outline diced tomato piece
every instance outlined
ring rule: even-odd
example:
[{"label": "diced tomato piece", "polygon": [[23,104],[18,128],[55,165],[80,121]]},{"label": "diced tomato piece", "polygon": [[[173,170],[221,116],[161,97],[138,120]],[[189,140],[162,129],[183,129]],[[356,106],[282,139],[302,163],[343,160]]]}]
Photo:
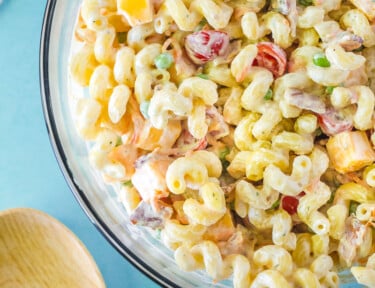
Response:
[{"label": "diced tomato piece", "polygon": [[297,198],[290,196],[284,196],[282,200],[282,208],[286,211],[291,215],[295,214],[297,212],[297,208],[299,203],[299,201]]},{"label": "diced tomato piece", "polygon": [[336,110],[332,108],[328,108],[325,113],[321,114],[318,115],[318,121],[323,133],[329,136],[332,136],[345,131],[350,131],[353,127],[353,123],[352,119],[348,118],[347,118],[342,115]]},{"label": "diced tomato piece", "polygon": [[196,64],[201,65],[216,58],[217,57],[223,55],[226,51],[229,45],[230,38],[228,34],[224,32],[212,30],[204,30],[197,32],[193,33],[187,36],[185,40],[185,45],[186,51],[190,59]]},{"label": "diced tomato piece", "polygon": [[260,66],[265,68],[271,71],[275,78],[282,76],[286,72],[287,58],[285,51],[277,45],[273,43],[269,42],[261,42],[257,44],[258,53],[254,62],[254,66]]},{"label": "diced tomato piece", "polygon": [[297,211],[297,210],[299,203],[299,199],[305,195],[305,192],[301,192],[301,193],[296,196],[297,197],[289,196],[283,196],[282,198],[281,205],[283,209],[291,215],[295,214]]}]

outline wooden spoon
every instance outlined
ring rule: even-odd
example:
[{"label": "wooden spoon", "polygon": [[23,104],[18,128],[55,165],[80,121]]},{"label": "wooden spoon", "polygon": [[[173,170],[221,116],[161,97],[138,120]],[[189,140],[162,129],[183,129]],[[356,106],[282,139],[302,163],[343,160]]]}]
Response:
[{"label": "wooden spoon", "polygon": [[17,208],[0,212],[0,287],[5,288],[13,288],[36,287],[40,288],[49,287],[58,288],[62,287],[75,288],[104,288],[105,286],[103,279],[92,257],[80,240],[66,227],[61,223],[47,214],[37,210],[26,208]]}]

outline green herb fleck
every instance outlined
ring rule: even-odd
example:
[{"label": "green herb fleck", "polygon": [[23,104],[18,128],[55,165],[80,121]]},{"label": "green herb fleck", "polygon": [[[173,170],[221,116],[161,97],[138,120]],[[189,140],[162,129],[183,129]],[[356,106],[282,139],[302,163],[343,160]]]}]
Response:
[{"label": "green herb fleck", "polygon": [[201,74],[196,75],[197,77],[207,80],[209,80],[209,76],[206,74],[201,73]]},{"label": "green herb fleck", "polygon": [[349,215],[356,214],[357,207],[359,206],[359,203],[355,201],[351,201],[350,203],[349,210]]},{"label": "green herb fleck", "polygon": [[194,30],[195,32],[200,31],[202,30],[204,26],[208,23],[206,19],[202,19],[198,24]]},{"label": "green herb fleck", "polygon": [[119,43],[121,44],[125,43],[127,37],[127,33],[125,32],[117,32],[117,38]]},{"label": "green herb fleck", "polygon": [[133,187],[132,181],[130,180],[123,182],[122,185],[128,187]]},{"label": "green herb fleck", "polygon": [[299,4],[303,6],[309,6],[313,4],[313,1],[311,0],[298,0],[298,4]]},{"label": "green herb fleck", "polygon": [[270,209],[272,210],[277,209],[279,208],[280,202],[280,198],[274,202]]},{"label": "green herb fleck", "polygon": [[322,135],[323,133],[320,127],[318,128],[317,128],[315,132],[315,136],[318,137]]},{"label": "green herb fleck", "polygon": [[154,62],[155,66],[159,69],[166,69],[170,68],[174,61],[174,60],[173,56],[169,53],[167,52],[165,52],[160,54],[155,58]]},{"label": "green herb fleck", "polygon": [[146,101],[141,102],[140,107],[140,112],[141,112],[145,119],[149,119],[149,115],[148,112],[150,103],[151,102],[146,100]]},{"label": "green herb fleck", "polygon": [[333,90],[337,87],[333,86],[327,86],[325,91],[326,91],[327,94],[332,94]]},{"label": "green herb fleck", "polygon": [[264,96],[264,100],[272,100],[273,98],[273,91],[270,89],[269,88],[267,92]]},{"label": "green herb fleck", "polygon": [[317,66],[321,67],[326,68],[330,67],[331,65],[329,61],[325,55],[324,53],[316,53],[313,57],[313,63]]},{"label": "green herb fleck", "polygon": [[225,150],[220,151],[219,156],[219,158],[221,161],[226,160],[226,157],[230,152],[229,146],[228,148],[227,146],[223,149]]},{"label": "green herb fleck", "polygon": [[224,150],[220,151],[219,154],[219,158],[221,162],[224,169],[226,170],[230,163],[226,160],[226,156],[230,153],[230,151],[229,147],[225,147]]},{"label": "green herb fleck", "polygon": [[116,145],[116,147],[122,145],[122,141],[121,137],[118,137],[116,143],[115,147]]}]

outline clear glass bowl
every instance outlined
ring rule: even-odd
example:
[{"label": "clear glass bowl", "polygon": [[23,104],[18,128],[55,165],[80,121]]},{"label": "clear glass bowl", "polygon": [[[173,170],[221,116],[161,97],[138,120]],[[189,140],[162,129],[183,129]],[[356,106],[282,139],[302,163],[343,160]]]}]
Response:
[{"label": "clear glass bowl", "polygon": [[[46,123],[50,138],[57,160],[67,182],[84,211],[96,227],[123,256],[142,272],[159,284],[165,287],[232,287],[231,279],[218,283],[213,283],[211,278],[203,272],[185,272],[180,270],[174,261],[172,252],[165,247],[151,231],[131,224],[124,208],[118,200],[115,192],[107,185],[103,181],[90,166],[87,155],[87,146],[77,133],[70,113],[69,98],[73,91],[69,88],[68,69],[68,62],[74,25],[79,11],[80,1],[58,0],[51,0],[47,3],[41,37],[40,56],[40,77],[43,109]],[[340,276],[344,283],[341,287],[359,287],[345,270]]]}]

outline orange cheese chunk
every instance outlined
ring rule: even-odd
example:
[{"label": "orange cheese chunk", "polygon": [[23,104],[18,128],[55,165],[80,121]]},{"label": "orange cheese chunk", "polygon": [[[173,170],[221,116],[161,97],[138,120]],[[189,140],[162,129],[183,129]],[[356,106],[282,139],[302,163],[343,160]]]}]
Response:
[{"label": "orange cheese chunk", "polygon": [[235,229],[232,216],[229,210],[227,209],[226,213],[218,222],[213,225],[209,227],[204,236],[205,240],[218,241],[226,241],[235,233]]},{"label": "orange cheese chunk", "polygon": [[118,0],[118,11],[125,16],[131,26],[135,26],[151,22],[153,19],[154,10],[152,5],[151,0]]},{"label": "orange cheese chunk", "polygon": [[375,159],[375,152],[371,146],[367,136],[365,132],[361,131],[347,131],[338,134],[330,138],[326,146],[329,157],[331,162],[333,166],[338,172],[343,173],[353,172],[359,170],[364,167],[371,164]]}]

